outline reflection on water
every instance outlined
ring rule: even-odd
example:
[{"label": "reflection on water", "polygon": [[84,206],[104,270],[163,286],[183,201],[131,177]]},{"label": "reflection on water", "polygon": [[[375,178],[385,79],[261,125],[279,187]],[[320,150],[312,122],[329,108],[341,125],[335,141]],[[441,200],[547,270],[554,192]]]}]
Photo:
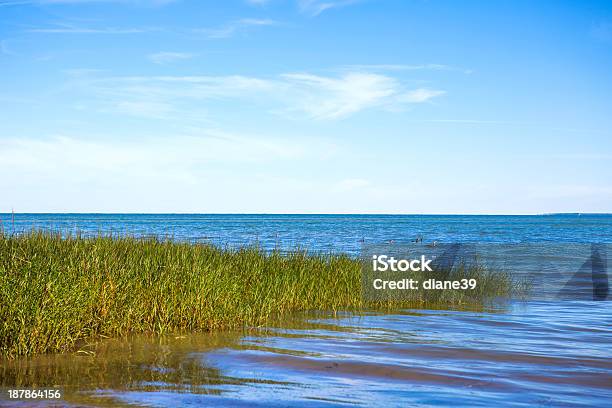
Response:
[{"label": "reflection on water", "polygon": [[2,387],[62,387],[65,392],[64,404],[83,406],[125,405],[162,407],[211,405],[256,406],[386,405],[509,406],[607,406],[612,400],[612,328],[609,302],[566,301],[518,303],[496,311],[408,311],[335,316],[313,315],[242,333],[176,335],[160,337],[137,336],[125,339],[103,341],[83,348],[80,353],[45,356],[3,362],[0,373]]}]

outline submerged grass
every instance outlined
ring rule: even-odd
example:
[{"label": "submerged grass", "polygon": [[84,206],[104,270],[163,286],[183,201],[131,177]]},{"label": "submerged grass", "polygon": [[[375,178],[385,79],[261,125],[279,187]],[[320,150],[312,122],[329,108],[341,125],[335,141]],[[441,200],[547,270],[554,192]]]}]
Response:
[{"label": "submerged grass", "polygon": [[[360,260],[344,255],[309,254],[303,251],[289,253],[267,252],[255,247],[236,249],[223,249],[209,245],[193,244],[147,238],[97,236],[89,238],[34,231],[17,235],[0,235],[0,356],[12,357],[37,353],[69,351],[86,339],[106,336],[113,337],[133,332],[153,332],[217,330],[261,325],[273,318],[293,312],[312,310],[353,310],[368,307],[399,307],[402,301],[365,302],[362,297]],[[494,274],[481,270],[465,271],[471,277],[475,274],[482,283],[475,299],[480,301],[497,296],[509,296],[514,289],[512,280],[506,274]],[[424,292],[410,303],[435,306],[473,301],[453,293]]]}]

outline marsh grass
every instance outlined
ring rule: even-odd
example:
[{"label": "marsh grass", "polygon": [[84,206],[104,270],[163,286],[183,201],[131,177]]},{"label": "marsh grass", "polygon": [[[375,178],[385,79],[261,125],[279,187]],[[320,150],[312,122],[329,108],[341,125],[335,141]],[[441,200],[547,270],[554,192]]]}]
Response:
[{"label": "marsh grass", "polygon": [[[270,320],[293,312],[318,310],[333,311],[369,308],[396,308],[402,306],[402,301],[364,302],[361,289],[361,261],[346,255],[312,254],[302,251],[283,253],[276,251],[268,252],[256,247],[233,249],[148,238],[99,236],[95,237],[63,236],[58,233],[33,231],[28,233],[13,235],[0,234],[0,354],[6,357],[72,350],[82,342],[92,338],[120,336],[129,333],[156,333],[219,330],[262,325]],[[409,305],[441,305],[484,301],[488,298],[511,295],[514,287],[510,277],[503,274],[488,274],[484,271],[466,271],[466,274],[477,274],[484,284],[475,298],[466,299],[456,294],[423,293],[420,298],[412,299]]]}]

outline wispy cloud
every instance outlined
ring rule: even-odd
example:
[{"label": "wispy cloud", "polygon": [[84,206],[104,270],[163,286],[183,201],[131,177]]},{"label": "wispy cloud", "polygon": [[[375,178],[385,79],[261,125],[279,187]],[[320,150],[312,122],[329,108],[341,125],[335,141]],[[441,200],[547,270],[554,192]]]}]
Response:
[{"label": "wispy cloud", "polygon": [[[279,25],[277,21],[270,19],[243,18],[215,28],[170,29],[158,27],[126,27],[104,26],[100,27],[84,26],[66,23],[58,23],[52,26],[28,28],[23,32],[33,33],[54,34],[133,34],[155,32],[163,31],[181,33],[192,33],[205,34],[208,38],[215,39],[229,38],[237,34],[250,28],[268,26]],[[166,53],[165,57],[172,58],[173,54],[178,59],[187,54],[179,53]]]},{"label": "wispy cloud", "polygon": [[442,64],[417,64],[413,65],[403,64],[362,64],[360,65],[349,65],[349,67],[361,69],[390,70],[388,71],[418,70],[451,70],[452,67]]},{"label": "wispy cloud", "polygon": [[24,1],[16,0],[0,0],[0,7],[4,7],[22,5],[31,3],[30,1],[22,0]]},{"label": "wispy cloud", "polygon": [[361,0],[298,0],[298,7],[301,12],[312,16],[316,16],[320,14],[329,9],[338,8],[354,4]]},{"label": "wispy cloud", "polygon": [[245,0],[247,4],[258,6],[262,6],[270,3],[272,1],[270,0]]},{"label": "wispy cloud", "polygon": [[395,110],[405,104],[422,103],[443,94],[444,91],[421,88],[408,91],[399,80],[388,76],[370,73],[347,73],[339,77],[327,77],[309,74],[286,74],[281,76],[297,92],[294,102],[294,106],[288,110],[303,112],[315,119],[339,119],[364,110],[379,107]]},{"label": "wispy cloud", "polygon": [[[198,129],[197,135],[175,135],[171,138],[149,138],[145,145],[139,139],[121,140],[108,140],[108,138],[87,138],[68,136],[56,136],[39,139],[28,138],[18,139],[0,139],[0,158],[3,165],[20,167],[34,166],[43,171],[59,167],[104,170],[116,169],[133,170],[151,167],[166,167],[166,165],[188,166],[213,161],[250,163],[263,161],[290,160],[301,156],[305,153],[304,148],[290,141],[251,134],[240,135],[215,129]],[[39,168],[44,163],[49,169]]]},{"label": "wispy cloud", "polygon": [[[39,211],[148,212],[161,212],[182,211],[191,212],[266,211],[266,197],[273,197],[279,190],[292,191],[296,189],[296,182],[278,180],[278,168],[284,168],[289,163],[303,162],[307,165],[315,161],[321,163],[330,158],[328,152],[336,150],[336,144],[320,139],[295,136],[291,138],[250,133],[239,133],[214,129],[193,129],[191,134],[165,134],[161,136],[133,135],[128,138],[114,138],[109,135],[92,135],[88,131],[86,138],[77,134],[30,138],[0,138],[0,173],[13,175],[3,185],[4,194],[0,195],[0,207]],[[301,191],[303,196],[294,199],[297,205],[318,190]],[[279,205],[278,211],[289,208],[277,199],[272,205]],[[35,197],[43,193],[47,198],[42,205]],[[211,200],[211,191],[215,191],[215,199]],[[243,165],[248,171],[238,171]]]},{"label": "wispy cloud", "polygon": [[68,25],[61,25],[53,27],[47,27],[27,29],[24,31],[32,33],[57,34],[133,34],[153,31],[156,29],[148,28],[131,28],[109,27],[83,27]]},{"label": "wispy cloud", "polygon": [[58,180],[82,181],[93,178],[104,184],[103,178],[119,179],[127,176],[134,181],[142,177],[153,180],[158,177],[180,179],[184,175],[189,175],[189,179],[197,178],[195,172],[204,170],[202,166],[215,163],[251,163],[293,160],[312,155],[319,156],[317,149],[322,147],[300,141],[261,136],[256,134],[236,134],[216,129],[199,129],[195,135],[173,135],[173,137],[149,137],[146,144],[137,138],[124,140],[111,140],[107,137],[103,138],[60,136],[37,138],[0,139],[0,170],[23,169],[22,175],[27,173],[44,179],[51,176]]},{"label": "wispy cloud", "polygon": [[518,122],[512,121],[488,120],[472,119],[428,119],[426,120],[418,120],[418,122],[437,123],[463,124],[475,124],[480,125],[478,124],[489,125],[524,125],[525,123]]},{"label": "wispy cloud", "polygon": [[269,111],[292,118],[306,118],[318,120],[332,120],[341,119],[365,110],[378,109],[397,111],[408,105],[425,103],[445,93],[441,90],[425,88],[410,89],[399,79],[374,73],[351,72],[336,76],[325,76],[306,73],[289,73],[270,78],[261,78],[236,75],[230,76],[151,76],[92,78],[86,81],[81,77],[76,78],[77,83],[87,87],[87,95],[94,95],[106,108],[133,115],[166,117],[176,112],[188,112],[209,107],[207,101],[228,100],[249,103],[254,101]]},{"label": "wispy cloud", "polygon": [[467,74],[474,72],[470,69],[462,68],[444,64],[434,64],[430,63],[428,64],[359,64],[349,65],[345,67],[346,69],[376,71],[415,71],[420,70],[443,71],[458,71]]},{"label": "wispy cloud", "polygon": [[192,53],[178,52],[156,52],[158,53],[149,54],[148,59],[157,64],[165,64],[174,62],[182,60],[185,60],[193,58],[196,55]]},{"label": "wispy cloud", "polygon": [[161,101],[133,100],[126,100],[117,102],[114,107],[117,111],[134,116],[146,117],[154,119],[170,119],[172,115],[176,110],[173,104],[169,102]]},{"label": "wispy cloud", "polygon": [[216,39],[229,38],[241,31],[250,27],[265,26],[271,26],[277,24],[274,20],[268,19],[262,19],[244,18],[229,23],[223,26],[215,28],[200,28],[193,31],[206,34],[209,38]]},{"label": "wispy cloud", "polygon": [[98,3],[120,3],[133,4],[147,6],[160,6],[175,2],[176,0],[0,0],[0,7],[5,6],[32,5],[64,5],[75,4]]},{"label": "wispy cloud", "polygon": [[421,103],[429,101],[431,99],[444,94],[446,92],[439,90],[435,90],[424,88],[420,88],[408,91],[398,96],[397,98],[399,102],[410,103]]}]

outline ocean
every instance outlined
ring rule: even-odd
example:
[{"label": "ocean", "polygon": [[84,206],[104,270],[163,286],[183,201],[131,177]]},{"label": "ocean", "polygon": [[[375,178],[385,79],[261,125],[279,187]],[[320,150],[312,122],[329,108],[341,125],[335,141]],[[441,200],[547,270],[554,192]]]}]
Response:
[{"label": "ocean", "polygon": [[469,243],[501,243],[562,242],[575,243],[612,242],[612,214],[583,215],[575,214],[524,216],[490,215],[294,215],[200,214],[14,214],[0,214],[0,218],[5,232],[18,232],[34,228],[85,234],[110,233],[143,236],[153,235],[194,242],[208,242],[222,246],[259,245],[267,249],[279,248],[289,250],[299,248],[316,251],[344,252],[355,255],[359,254],[363,244],[379,244],[391,241],[402,243],[410,242],[419,237],[425,242]]},{"label": "ocean", "polygon": [[[271,324],[236,332],[201,334],[136,335],[97,343],[94,355],[62,354],[3,361],[0,384],[5,387],[55,384],[65,391],[67,405],[182,406],[484,406],[530,407],[535,406],[600,407],[612,405],[612,308],[609,300],[575,299],[532,299],[526,298],[475,310],[414,310],[366,311],[360,313],[313,311]],[[154,236],[233,247],[256,244],[268,249],[296,249],[358,255],[365,244],[409,243],[421,237],[425,243],[528,244],[607,244],[612,242],[612,215],[465,216],[459,215],[321,215],[19,214],[0,214],[5,233],[17,233],[34,228],[85,234],[109,233]]]}]

